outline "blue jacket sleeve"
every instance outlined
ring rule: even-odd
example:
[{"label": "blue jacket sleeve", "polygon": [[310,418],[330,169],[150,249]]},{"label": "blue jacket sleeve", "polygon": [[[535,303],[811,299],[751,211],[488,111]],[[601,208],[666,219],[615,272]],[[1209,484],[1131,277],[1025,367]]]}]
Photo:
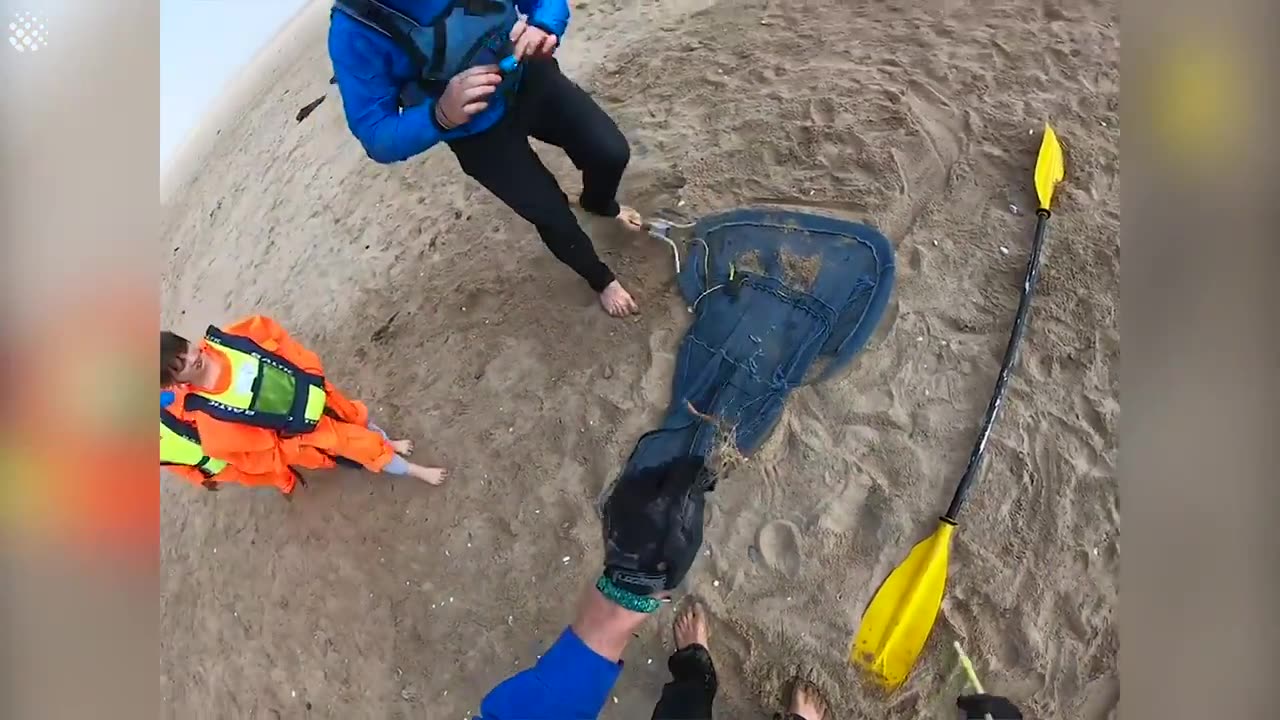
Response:
[{"label": "blue jacket sleeve", "polygon": [[493,689],[482,701],[479,720],[596,720],[621,672],[621,666],[597,654],[583,643],[570,628],[566,628],[555,643],[533,667],[509,678]]},{"label": "blue jacket sleeve", "polygon": [[399,162],[422,153],[443,139],[443,130],[434,122],[434,101],[401,110],[398,103],[400,86],[392,73],[393,48],[387,47],[340,13],[335,13],[328,39],[330,55],[348,126],[370,158],[379,163]]},{"label": "blue jacket sleeve", "polygon": [[568,0],[517,0],[517,7],[528,16],[530,24],[563,39],[570,19],[570,12]]}]

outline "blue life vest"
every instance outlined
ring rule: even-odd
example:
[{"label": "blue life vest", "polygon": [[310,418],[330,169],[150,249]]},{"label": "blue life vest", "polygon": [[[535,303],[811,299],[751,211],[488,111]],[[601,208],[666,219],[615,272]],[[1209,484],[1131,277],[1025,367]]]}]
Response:
[{"label": "blue life vest", "polygon": [[[510,40],[510,32],[519,18],[514,0],[452,0],[429,22],[423,25],[409,17],[374,0],[335,0],[334,10],[343,12],[389,38],[410,55],[419,76],[400,88],[400,107],[411,107],[440,96],[452,77],[471,67],[488,64],[497,65],[512,54],[514,47]],[[504,79],[497,91],[511,100],[523,70],[521,66],[504,74]]]}]

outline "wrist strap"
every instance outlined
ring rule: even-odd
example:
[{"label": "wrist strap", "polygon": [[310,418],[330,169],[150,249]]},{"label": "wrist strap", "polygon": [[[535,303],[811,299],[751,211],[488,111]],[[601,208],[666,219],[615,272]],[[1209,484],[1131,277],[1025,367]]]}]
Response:
[{"label": "wrist strap", "polygon": [[630,611],[647,614],[651,614],[657,611],[662,604],[657,598],[638,595],[616,585],[606,577],[602,575],[597,581],[595,587],[601,594],[614,603]]}]

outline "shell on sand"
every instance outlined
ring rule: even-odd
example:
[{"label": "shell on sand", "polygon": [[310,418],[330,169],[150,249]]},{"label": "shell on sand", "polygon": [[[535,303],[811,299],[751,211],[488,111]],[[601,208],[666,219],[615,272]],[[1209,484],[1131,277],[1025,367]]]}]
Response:
[{"label": "shell on sand", "polygon": [[[898,244],[897,323],[839,379],[795,392],[774,436],[709,497],[705,549],[686,582],[713,613],[712,651],[721,673],[720,717],[767,718],[795,668],[805,666],[843,718],[946,717],[961,679],[948,648],[961,638],[989,689],[1018,698],[1032,717],[1106,718],[1118,700],[1115,613],[1119,544],[1116,473],[1118,401],[1118,3],[1085,0],[948,2],[591,0],[577,3],[561,63],[615,118],[633,146],[622,198],[645,211],[671,207],[696,215],[747,204],[781,204],[873,222]],[[304,699],[323,717],[462,717],[505,674],[530,665],[569,619],[576,590],[598,572],[600,530],[592,503],[667,405],[675,351],[689,319],[671,283],[670,252],[661,244],[584,219],[601,252],[645,309],[635,322],[609,320],[584,284],[551,257],[531,229],[461,174],[447,148],[393,167],[371,163],[346,129],[325,49],[326,3],[316,3],[262,56],[170,174],[164,209],[164,324],[187,334],[253,311],[272,314],[324,357],[332,380],[370,405],[376,423],[417,440],[416,460],[451,466],[454,478],[442,489],[341,470],[316,478],[292,504],[246,488],[199,494],[175,481],[162,483],[162,689],[165,717],[299,716]],[[845,664],[847,645],[875,585],[935,523],[962,468],[992,385],[1016,305],[1033,219],[1007,211],[1034,203],[1030,174],[1043,121],[1052,120],[1067,150],[1067,181],[1060,189],[1021,361],[955,544],[948,595],[921,664],[899,696],[879,699]],[[667,676],[661,659],[671,649],[665,612],[637,638],[605,718],[647,718]],[[561,151],[537,146],[566,188],[580,182]],[[331,97],[298,123],[299,107],[327,90]]]}]

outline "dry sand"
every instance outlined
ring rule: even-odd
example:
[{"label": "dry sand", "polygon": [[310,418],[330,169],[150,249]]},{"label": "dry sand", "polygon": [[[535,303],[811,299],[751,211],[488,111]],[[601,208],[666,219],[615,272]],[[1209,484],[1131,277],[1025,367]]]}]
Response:
[{"label": "dry sand", "polygon": [[[1113,718],[1119,694],[1115,616],[1119,547],[1117,490],[1119,211],[1118,3],[1081,1],[578,0],[562,63],[616,118],[634,147],[623,193],[645,213],[675,208],[691,217],[743,204],[774,203],[873,221],[898,245],[897,321],[842,379],[796,392],[775,435],[711,497],[704,552],[686,582],[714,613],[712,649],[722,674],[719,718],[766,718],[793,669],[810,665],[843,718],[947,717],[958,680],[949,642],[962,638],[990,688],[1020,699],[1032,718]],[[371,163],[345,128],[325,49],[325,2],[307,11],[189,147],[203,147],[166,186],[164,324],[189,333],[252,311],[272,314],[326,358],[331,378],[371,404],[380,424],[418,439],[420,456],[455,468],[447,489],[344,471],[318,476],[290,505],[269,491],[201,492],[174,480],[162,483],[162,716],[178,718],[463,718],[495,682],[532,662],[568,619],[576,591],[599,570],[601,546],[594,503],[641,433],[655,424],[667,401],[674,349],[687,324],[665,245],[591,224],[598,246],[646,310],[633,322],[606,318],[585,286],[542,247],[532,230],[461,174],[446,148],[390,168]],[[963,467],[1008,334],[1034,222],[1029,179],[1042,122],[1052,119],[1068,151],[1068,181],[1061,189],[1022,359],[954,550],[950,589],[925,658],[904,691],[886,701],[864,687],[845,665],[846,644],[875,585],[933,525]],[[671,613],[666,610],[632,646],[606,718],[647,718],[666,675]],[[543,154],[567,186],[576,183],[567,159],[552,149]],[[331,97],[300,124],[297,110],[326,91]]]}]

